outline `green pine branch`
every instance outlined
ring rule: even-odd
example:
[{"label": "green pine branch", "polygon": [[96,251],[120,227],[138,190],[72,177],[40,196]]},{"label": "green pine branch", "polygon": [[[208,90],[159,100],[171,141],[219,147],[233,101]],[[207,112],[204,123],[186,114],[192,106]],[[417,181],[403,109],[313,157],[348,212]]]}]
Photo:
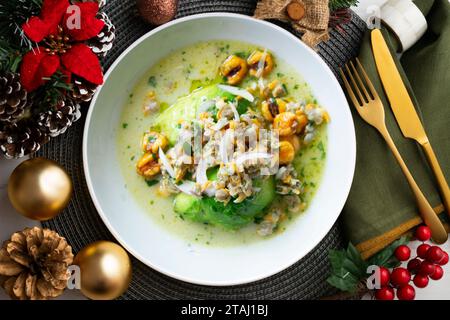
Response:
[{"label": "green pine branch", "polygon": [[358,0],[330,0],[329,3],[330,10],[333,11],[341,9],[350,8],[348,7],[354,6],[358,4]]},{"label": "green pine branch", "polygon": [[32,48],[33,42],[23,33],[22,26],[31,16],[35,16],[40,14],[42,4],[42,0],[7,0],[5,1],[1,1],[0,6],[0,40],[6,41],[12,45],[14,45],[30,49]]}]

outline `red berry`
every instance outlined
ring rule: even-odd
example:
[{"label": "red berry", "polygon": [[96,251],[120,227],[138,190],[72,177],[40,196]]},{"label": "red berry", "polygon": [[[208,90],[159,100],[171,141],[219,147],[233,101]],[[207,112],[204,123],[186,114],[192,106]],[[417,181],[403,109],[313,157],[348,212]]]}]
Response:
[{"label": "red berry", "polygon": [[415,289],[410,285],[406,285],[401,287],[397,290],[397,296],[399,300],[414,300],[415,296]]},{"label": "red berry", "polygon": [[444,272],[441,266],[437,265],[436,264],[434,273],[430,275],[430,278],[434,280],[439,280],[443,277],[444,273]]},{"label": "red berry", "polygon": [[409,247],[405,245],[401,245],[397,247],[394,253],[396,258],[400,261],[407,261],[410,257],[411,251]]},{"label": "red berry", "polygon": [[443,255],[442,259],[437,263],[440,265],[446,265],[449,261],[449,256],[447,252],[443,251]]},{"label": "red berry", "polygon": [[421,263],[421,260],[417,258],[413,258],[415,259],[410,260],[407,265],[407,269],[412,273],[417,273],[419,271]]},{"label": "red berry", "polygon": [[429,281],[429,280],[428,276],[419,274],[414,277],[413,281],[416,287],[420,288],[424,288],[428,285]]},{"label": "red berry", "polygon": [[378,300],[393,300],[395,295],[394,292],[394,290],[390,287],[382,287],[382,288],[375,291],[375,298]]},{"label": "red berry", "polygon": [[409,271],[407,269],[400,267],[393,269],[393,270],[391,274],[391,283],[397,286],[403,286],[409,283],[411,279],[411,275]]},{"label": "red berry", "polygon": [[431,237],[431,230],[429,227],[425,226],[420,226],[416,229],[415,236],[416,238],[421,241],[426,241],[430,239]]},{"label": "red berry", "polygon": [[436,263],[440,261],[443,258],[444,254],[443,250],[439,247],[437,246],[433,246],[428,249],[426,257],[427,261],[434,263]]},{"label": "red berry", "polygon": [[388,285],[390,281],[390,273],[388,269],[384,267],[380,267],[379,269],[380,275],[380,283],[381,287],[384,287]]},{"label": "red berry", "polygon": [[426,259],[427,253],[429,249],[431,246],[427,244],[422,244],[418,246],[417,250],[417,254],[420,258],[425,259]]},{"label": "red berry", "polygon": [[429,276],[433,274],[435,272],[435,268],[436,266],[428,261],[423,261],[421,264],[419,271],[420,274]]}]

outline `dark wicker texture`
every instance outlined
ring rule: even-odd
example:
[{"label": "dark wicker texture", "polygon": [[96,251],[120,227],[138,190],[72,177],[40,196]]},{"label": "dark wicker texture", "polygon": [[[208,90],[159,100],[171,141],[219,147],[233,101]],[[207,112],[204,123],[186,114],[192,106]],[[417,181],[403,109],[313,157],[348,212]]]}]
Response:
[{"label": "dark wicker texture", "polygon": [[[314,299],[333,292],[332,288],[326,282],[329,269],[327,256],[330,249],[341,246],[341,239],[338,225],[335,225],[329,233],[316,248],[300,261],[286,270],[269,278],[250,284],[228,287],[211,287],[189,284],[170,278],[155,271],[133,258],[134,271],[132,282],[129,289],[121,298],[126,299]],[[83,172],[82,157],[82,137],[84,122],[84,116],[65,134],[49,142],[35,155],[55,160],[67,169],[74,182],[74,196],[67,209],[55,219],[44,223],[45,227],[52,229],[65,236],[76,252],[89,243],[102,239],[114,240],[97,213],[89,195]],[[152,28],[137,17],[133,0],[109,0],[105,9],[116,27],[117,37],[115,45],[103,61],[106,70],[118,55],[134,41]],[[364,22],[354,15],[352,22],[344,27],[345,32],[332,31],[331,40],[320,45],[319,54],[335,73],[338,67],[357,54],[360,42],[365,29]],[[181,0],[179,4],[178,17],[204,12],[223,11],[251,15],[256,5],[256,0],[227,0],[215,1],[193,0],[189,1]],[[88,106],[84,106],[83,114]]]}]

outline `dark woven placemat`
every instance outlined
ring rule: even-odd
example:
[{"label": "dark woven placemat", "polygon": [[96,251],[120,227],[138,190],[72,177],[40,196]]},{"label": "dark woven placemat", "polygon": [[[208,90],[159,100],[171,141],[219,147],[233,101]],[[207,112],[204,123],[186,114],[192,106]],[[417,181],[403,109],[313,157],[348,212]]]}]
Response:
[{"label": "dark woven placemat", "polygon": [[[328,275],[329,267],[327,256],[330,249],[339,247],[341,243],[339,228],[336,224],[329,233],[316,248],[300,261],[286,270],[269,278],[249,284],[229,287],[212,287],[189,284],[165,276],[151,269],[133,258],[133,277],[129,290],[123,295],[122,299],[314,299],[333,292],[332,288],[325,281]],[[44,226],[52,229],[65,236],[76,253],[87,244],[102,239],[114,240],[99,217],[89,195],[83,172],[82,155],[82,137],[84,122],[84,116],[65,134],[52,140],[35,155],[55,160],[67,169],[73,180],[74,186],[74,195],[67,209],[53,220],[43,223]],[[136,17],[134,0],[109,0],[106,9],[117,29],[117,37],[115,45],[103,62],[106,70],[122,51],[151,28]],[[336,73],[337,67],[356,55],[365,27],[364,22],[354,15],[351,23],[344,27],[344,32],[332,31],[331,40],[320,45],[319,54]],[[256,5],[257,0],[220,0],[216,1],[194,0],[180,0],[179,4],[178,17],[204,12],[223,11],[251,15]]]}]

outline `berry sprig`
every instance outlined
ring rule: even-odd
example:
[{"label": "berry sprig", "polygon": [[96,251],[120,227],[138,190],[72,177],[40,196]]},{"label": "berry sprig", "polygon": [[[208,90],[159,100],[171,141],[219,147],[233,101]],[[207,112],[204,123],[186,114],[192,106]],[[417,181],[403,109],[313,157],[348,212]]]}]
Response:
[{"label": "berry sprig", "polygon": [[393,300],[396,295],[399,300],[414,300],[416,292],[414,288],[410,283],[412,282],[416,288],[424,288],[428,286],[430,280],[439,280],[443,277],[444,273],[442,266],[447,264],[449,260],[449,254],[437,246],[432,246],[426,243],[431,237],[431,231],[429,227],[425,226],[420,226],[416,229],[415,238],[423,243],[416,250],[417,256],[411,259],[411,251],[409,247],[403,244],[398,246],[394,252],[395,258],[402,262],[407,262],[407,267],[397,267],[390,270],[381,266],[379,271],[381,288],[376,290],[374,295],[377,300]]}]

